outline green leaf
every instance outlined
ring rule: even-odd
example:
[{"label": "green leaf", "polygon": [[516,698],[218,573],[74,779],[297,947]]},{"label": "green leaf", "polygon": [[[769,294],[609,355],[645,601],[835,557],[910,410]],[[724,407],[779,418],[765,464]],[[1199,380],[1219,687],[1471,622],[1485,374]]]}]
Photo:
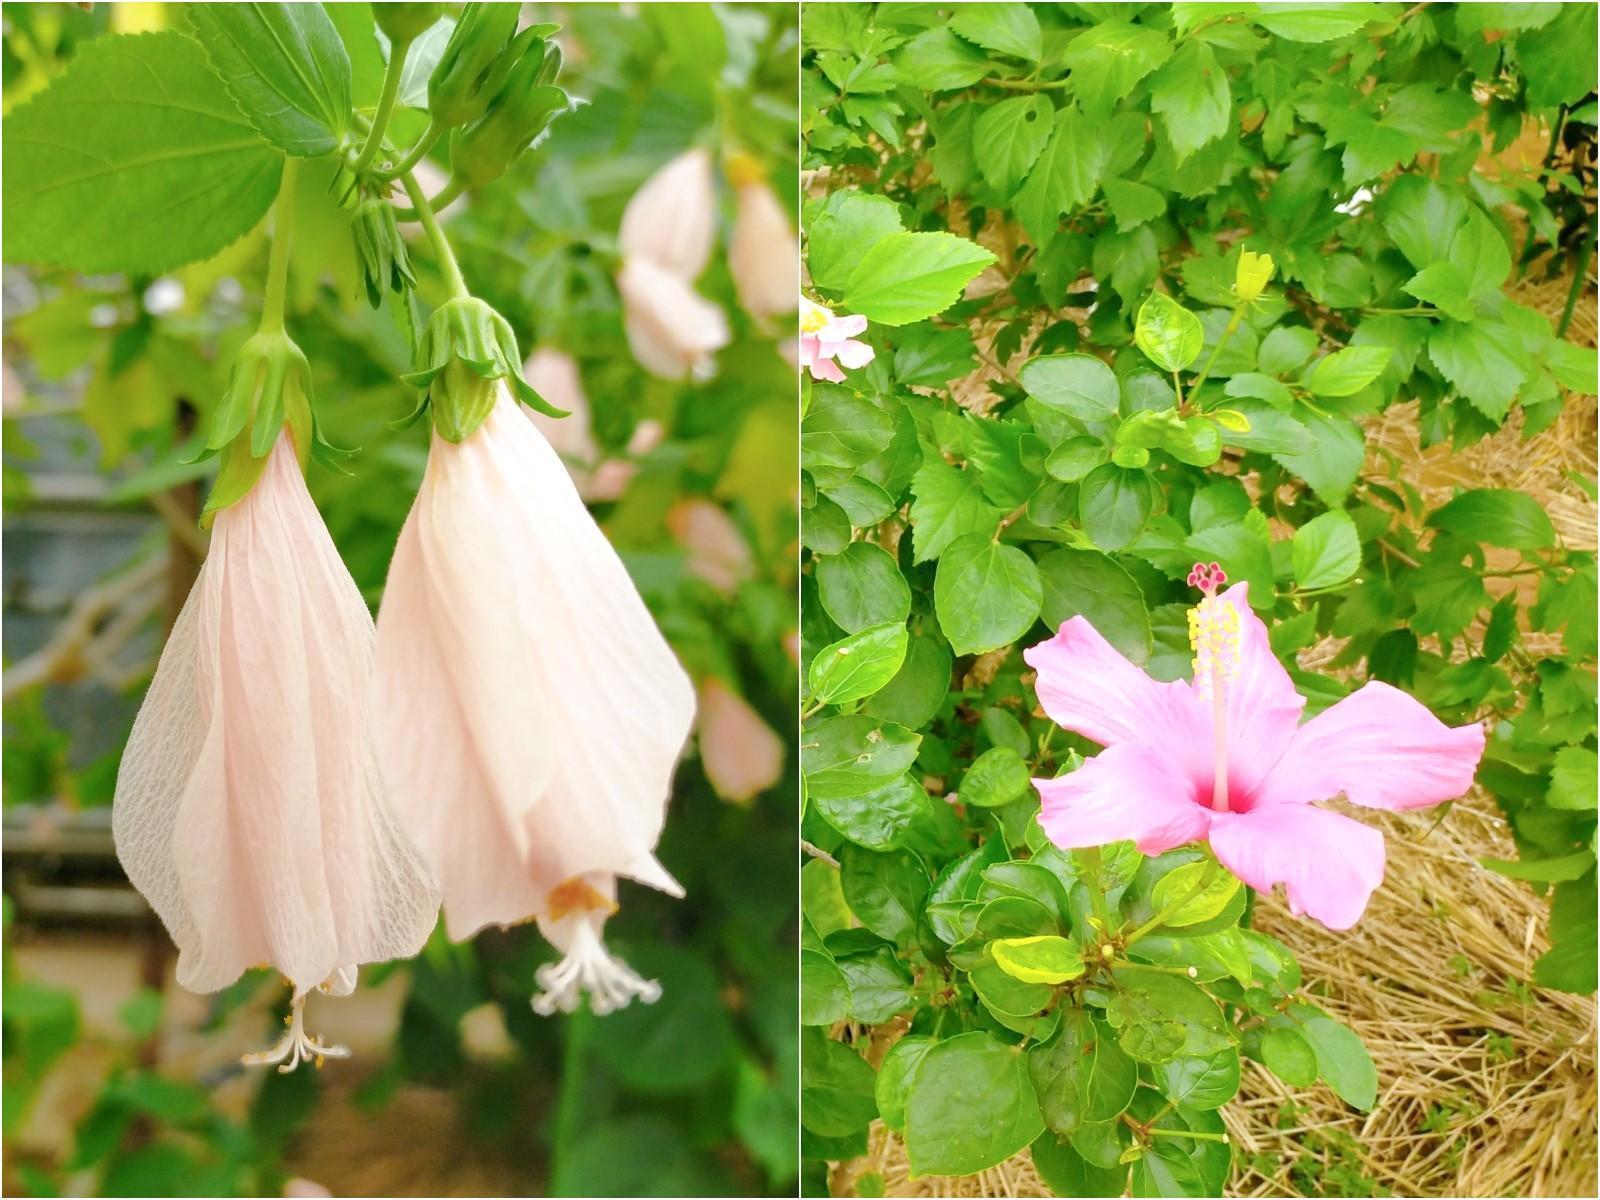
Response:
[{"label": "green leaf", "polygon": [[262,137],[288,154],[300,157],[318,157],[335,150],[351,121],[351,63],[338,32],[320,3],[242,3],[238,4],[188,4],[187,17],[210,62],[243,113]]},{"label": "green leaf", "polygon": [[1028,765],[1013,748],[996,746],[981,754],[969,767],[960,785],[959,797],[964,804],[980,807],[1000,807],[1028,794],[1031,786],[1031,777]]},{"label": "green leaf", "polygon": [[1200,355],[1205,339],[1204,329],[1198,317],[1164,293],[1154,291],[1139,309],[1135,329],[1135,341],[1141,351],[1164,372],[1170,373],[1187,369]]},{"label": "green leaf", "polygon": [[872,1068],[858,1053],[812,1028],[805,1032],[802,1045],[801,1122],[806,1129],[825,1137],[845,1137],[866,1128],[878,1114],[874,1096],[875,1076]]},{"label": "green leaf", "polygon": [[1469,324],[1446,320],[1439,323],[1430,334],[1427,347],[1429,358],[1448,381],[1482,413],[1497,423],[1506,417],[1526,377],[1528,364],[1509,329],[1497,322],[1479,320]]},{"label": "green leaf", "polygon": [[947,26],[937,26],[920,33],[898,51],[895,60],[902,76],[915,87],[931,92],[961,89],[973,85],[988,74],[990,67],[987,57],[959,38]]},{"label": "green leaf", "polygon": [[906,654],[909,635],[903,623],[894,622],[870,626],[819,651],[810,664],[808,678],[813,700],[827,704],[846,704],[874,694],[889,682],[900,669]]},{"label": "green leaf", "polygon": [[[1099,133],[1074,105],[1056,112],[1049,138],[1021,189],[1016,192],[1013,207],[1025,230],[1036,246],[1045,247],[1057,231],[1060,216],[1090,202],[1099,185],[1106,161],[1105,145]],[[981,118],[976,131],[980,139],[985,135]]]},{"label": "green leaf", "polygon": [[1359,426],[1344,417],[1307,414],[1299,419],[1301,430],[1311,436],[1306,450],[1296,452],[1273,447],[1271,452],[1276,460],[1310,485],[1324,503],[1335,507],[1341,504],[1358,476],[1365,457],[1364,436]]},{"label": "green leaf", "polygon": [[1121,232],[1126,232],[1165,214],[1167,207],[1167,194],[1149,185],[1123,179],[1106,179],[1102,184],[1107,204]]},{"label": "green leaf", "polygon": [[1566,746],[1557,751],[1549,788],[1546,795],[1546,803],[1551,808],[1572,811],[1595,811],[1600,793],[1600,763],[1595,750],[1578,746]]},{"label": "green leaf", "polygon": [[1405,291],[1423,301],[1432,304],[1446,315],[1459,321],[1472,321],[1476,311],[1468,296],[1468,281],[1453,263],[1439,261],[1424,268],[1402,286]]},{"label": "green leaf", "polygon": [[1108,1169],[1090,1163],[1068,1143],[1057,1138],[1055,1134],[1047,1130],[1030,1147],[1031,1160],[1037,1173],[1056,1196],[1077,1197],[1122,1197],[1127,1189],[1128,1167],[1121,1164]]},{"label": "green leaf", "polygon": [[1344,348],[1318,360],[1304,373],[1300,383],[1314,395],[1323,398],[1339,398],[1355,394],[1379,378],[1390,362],[1393,351],[1386,345],[1357,345]]},{"label": "green leaf", "polygon": [[1412,265],[1419,271],[1437,262],[1445,261],[1455,233],[1467,216],[1467,203],[1460,195],[1431,178],[1414,174],[1405,174],[1396,179],[1380,196],[1376,205],[1376,211],[1383,228]]},{"label": "green leaf", "polygon": [[1052,450],[1045,464],[1046,473],[1053,479],[1066,483],[1078,482],[1096,467],[1107,461],[1107,448],[1100,439],[1087,436],[1068,438]]},{"label": "green leaf", "polygon": [[1285,1082],[1295,1087],[1311,1087],[1318,1075],[1318,1063],[1315,1051],[1308,1039],[1294,1028],[1286,1026],[1266,1029],[1261,1036],[1261,1059],[1270,1070]]},{"label": "green leaf", "polygon": [[970,1175],[998,1164],[1032,1142],[1044,1128],[1023,1052],[982,1032],[972,1032],[940,1042],[927,1053],[914,1075],[906,1105],[906,1141],[912,1175]]},{"label": "green leaf", "polygon": [[934,589],[935,610],[940,627],[957,655],[982,653],[1011,644],[1027,632],[1039,615],[1043,588],[1033,561],[1018,547],[999,544],[980,534],[971,534],[952,541],[939,560]]},{"label": "green leaf", "polygon": [[1251,606],[1259,611],[1270,611],[1275,595],[1275,577],[1270,544],[1263,523],[1241,521],[1212,526],[1198,531],[1187,540],[1187,551],[1193,558],[1218,560],[1232,581],[1248,581]]},{"label": "green leaf", "polygon": [[884,1056],[878,1070],[875,1093],[880,1116],[889,1129],[904,1133],[906,1119],[906,1103],[913,1079],[923,1060],[937,1043],[934,1038],[917,1035],[908,1035],[895,1042]]},{"label": "green leaf", "polygon": [[1116,1120],[1133,1098],[1138,1076],[1136,1064],[1117,1043],[1111,1028],[1079,1007],[1064,1010],[1059,1031],[1050,1041],[1029,1051],[1029,1069],[1046,1126],[1061,1137],[1071,1137],[1084,1124]]},{"label": "green leaf", "polygon": [[[1171,905],[1178,905],[1162,920],[1163,927],[1176,928],[1199,924],[1221,913],[1241,886],[1238,879],[1225,870],[1218,870],[1209,862],[1202,860],[1181,865],[1161,877],[1152,891],[1151,906],[1158,912],[1165,912]],[[1204,888],[1197,891],[1208,872],[1213,876]]]},{"label": "green leaf", "polygon": [[1181,1056],[1210,1056],[1233,1046],[1235,1041],[1217,1004],[1191,981],[1180,976],[1134,966],[1114,969],[1118,989],[1107,995],[1107,1015],[1123,1049],[1135,1059],[1156,1065]]},{"label": "green leaf", "polygon": [[1369,22],[1384,19],[1384,13],[1378,5],[1369,3],[1260,3],[1251,19],[1270,32],[1289,41],[1311,43],[1319,43],[1344,37],[1361,29]]},{"label": "green leaf", "polygon": [[1520,550],[1542,549],[1556,544],[1556,533],[1547,511],[1534,498],[1523,492],[1507,489],[1482,488],[1464,491],[1429,516],[1427,525],[1486,544]]},{"label": "green leaf", "polygon": [[1085,531],[1097,546],[1107,551],[1119,550],[1131,543],[1142,530],[1153,508],[1157,490],[1153,479],[1144,470],[1132,470],[1108,463],[1090,472],[1079,485],[1079,518]]},{"label": "green leaf", "polygon": [[824,953],[803,948],[800,953],[800,1021],[802,1025],[830,1026],[848,1016],[850,1005],[850,993],[848,981],[836,963]]},{"label": "green leaf", "polygon": [[1037,63],[1042,55],[1042,33],[1037,19],[1028,5],[1016,1],[990,4],[958,6],[949,26],[961,37],[986,49]]},{"label": "green leaf", "polygon": [[1104,118],[1111,114],[1120,100],[1127,96],[1139,82],[1171,57],[1174,48],[1165,32],[1122,20],[1106,20],[1079,33],[1068,44],[1062,55],[1063,64],[1068,68],[1072,93],[1090,116]]},{"label": "green leaf", "polygon": [[870,791],[905,771],[915,759],[922,738],[903,727],[861,715],[834,716],[805,730],[802,741],[802,766],[809,795],[814,799],[855,796]]},{"label": "green leaf", "polygon": [[658,1003],[633,1006],[605,1015],[595,1049],[608,1071],[632,1089],[649,1093],[687,1091],[700,1086],[723,1069],[736,1050],[736,1037],[728,1010],[718,992],[717,978],[706,958],[670,943],[655,942],[630,948],[626,958],[647,978],[660,978],[663,990]]},{"label": "green leaf", "polygon": [[1052,135],[1054,109],[1048,99],[1039,94],[1012,97],[986,107],[974,124],[974,143],[976,160],[982,176],[1003,195],[1010,196],[1022,182]]},{"label": "green leaf", "polygon": [[1341,509],[1320,514],[1296,531],[1293,541],[1292,557],[1295,580],[1303,590],[1327,587],[1341,583],[1353,576],[1361,565],[1361,551],[1358,533],[1352,519]]},{"label": "green leaf", "polygon": [[843,303],[852,311],[882,325],[902,325],[938,314],[957,300],[966,284],[996,259],[991,252],[963,238],[944,232],[901,232],[883,237],[862,257],[849,278]]},{"label": "green leaf", "polygon": [[911,601],[910,589],[893,558],[879,546],[868,542],[853,542],[839,555],[818,557],[816,564],[816,575],[821,605],[831,618],[847,633],[858,633],[872,626],[887,624],[903,624],[909,614]]},{"label": "green leaf", "polygon": [[1067,620],[1080,615],[1129,660],[1141,666],[1148,661],[1153,644],[1149,614],[1142,590],[1125,568],[1110,556],[1096,551],[1062,547],[1049,553],[1037,562],[1043,586],[1042,619],[1051,630],[1058,630]]},{"label": "green leaf", "polygon": [[865,254],[884,238],[904,230],[897,205],[888,197],[853,189],[844,189],[832,193],[810,212],[806,222],[807,268],[812,281],[818,288],[832,292],[842,291]]},{"label": "green leaf", "polygon": [[1531,882],[1548,883],[1568,882],[1582,878],[1594,868],[1596,859],[1594,850],[1584,849],[1569,854],[1550,858],[1532,858],[1516,861],[1487,857],[1480,860],[1483,866],[1505,876]]},{"label": "green leaf", "polygon": [[1121,388],[1112,369],[1101,360],[1091,355],[1075,353],[1032,358],[1019,371],[1019,379],[1027,394],[1050,408],[1086,422],[1104,421],[1118,414]]},{"label": "green leaf", "polygon": [[4,254],[6,261],[58,266],[90,273],[156,274],[212,255],[251,229],[267,210],[277,192],[282,156],[257,136],[210,68],[199,45],[185,35],[169,32],[101,38],[86,42],[63,74],[5,119]]},{"label": "green leaf", "polygon": [[895,425],[889,414],[877,405],[842,386],[830,384],[814,384],[810,404],[802,421],[801,464],[805,469],[830,468],[855,469],[878,457],[894,441]]},{"label": "green leaf", "polygon": [[1154,1072],[1158,1086],[1169,1101],[1190,1110],[1215,1110],[1237,1095],[1240,1083],[1240,1064],[1238,1052],[1229,1047],[1208,1058],[1186,1057],[1155,1066]]},{"label": "green leaf", "polygon": [[1200,39],[1188,39],[1151,80],[1151,111],[1161,118],[1177,162],[1181,163],[1207,143],[1223,135],[1229,129],[1232,97],[1227,73],[1218,62],[1210,46]]},{"label": "green leaf", "polygon": [[881,785],[856,795],[811,797],[812,806],[830,825],[850,841],[869,850],[885,851],[901,847],[913,825],[931,816],[931,802],[927,794],[911,775],[902,774]]},{"label": "green leaf", "polygon": [[952,542],[967,535],[991,536],[1003,514],[983,498],[978,471],[971,469],[963,470],[950,465],[934,455],[926,455],[910,484],[914,497],[910,510],[912,526],[914,562],[921,563],[939,557]]},{"label": "green leaf", "polygon": [[1085,966],[1082,948],[1070,938],[1047,934],[1026,937],[996,939],[990,943],[990,950],[998,967],[1008,975],[1025,983],[1058,985],[1083,974]]},{"label": "green leaf", "polygon": [[1447,263],[1456,268],[1463,281],[1463,288],[1469,300],[1479,300],[1497,292],[1509,276],[1512,266],[1510,251],[1503,236],[1481,209],[1474,206],[1469,210],[1467,219],[1451,240]]},{"label": "green leaf", "polygon": [[891,941],[904,942],[913,938],[930,885],[928,874],[915,854],[904,850],[876,852],[848,843],[840,854],[842,890],[851,910],[866,928]]},{"label": "green leaf", "polygon": [[870,698],[864,708],[868,713],[911,729],[920,728],[932,720],[943,703],[951,682],[952,657],[948,649],[932,633],[911,638],[905,660],[900,670],[886,686]]},{"label": "green leaf", "polygon": [[1549,109],[1561,104],[1574,105],[1596,88],[1597,67],[1594,56],[1578,49],[1595,46],[1597,38],[1596,6],[1588,4],[1562,4],[1557,19],[1532,32],[1522,34],[1515,39],[1515,52],[1526,80],[1529,106]]},{"label": "green leaf", "polygon": [[1362,1111],[1370,1111],[1376,1099],[1377,1073],[1370,1055],[1361,1041],[1351,1030],[1309,1005],[1294,1005],[1287,1011],[1314,1050],[1320,1075],[1343,1100]]}]

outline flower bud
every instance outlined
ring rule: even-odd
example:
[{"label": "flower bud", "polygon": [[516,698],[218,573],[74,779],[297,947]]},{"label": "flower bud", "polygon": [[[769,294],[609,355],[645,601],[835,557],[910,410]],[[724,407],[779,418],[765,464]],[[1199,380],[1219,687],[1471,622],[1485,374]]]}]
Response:
[{"label": "flower bud", "polygon": [[391,289],[399,295],[417,285],[410,263],[408,249],[398,230],[393,207],[383,200],[369,199],[362,202],[352,223],[357,255],[369,303],[374,308],[379,307],[385,290]]},{"label": "flower bud", "polygon": [[1258,299],[1274,271],[1274,262],[1270,255],[1241,250],[1236,271],[1235,293],[1240,303],[1247,303]]},{"label": "flower bud", "polygon": [[513,162],[541,136],[554,118],[571,107],[566,92],[548,82],[559,68],[560,52],[531,28],[518,36],[506,54],[514,63],[497,95],[481,117],[451,135],[451,162],[453,173],[474,189],[487,185],[504,173]]},{"label": "flower bud", "polygon": [[503,381],[524,404],[549,416],[564,417],[567,413],[548,404],[523,377],[515,335],[507,321],[484,301],[469,296],[450,300],[434,312],[417,347],[418,369],[401,378],[426,392],[416,410],[401,424],[409,424],[430,409],[435,430],[447,441],[458,444],[476,430],[494,407],[498,381]]},{"label": "flower bud", "polygon": [[515,61],[504,54],[516,30],[519,7],[513,3],[467,3],[429,80],[429,110],[434,123],[446,128],[464,124],[482,115]]},{"label": "flower bud", "polygon": [[211,432],[206,445],[207,452],[221,452],[221,468],[201,516],[202,524],[209,526],[216,512],[240,501],[259,480],[281,432],[286,426],[303,469],[316,439],[309,399],[311,392],[310,369],[305,355],[285,333],[260,332],[247,341],[237,354],[224,395],[213,415]]},{"label": "flower bud", "polygon": [[795,311],[800,295],[799,247],[793,224],[779,199],[766,180],[762,166],[748,155],[734,154],[727,161],[727,176],[736,189],[736,217],[728,248],[728,264],[741,305],[755,318],[776,317]]},{"label": "flower bud", "polygon": [[437,22],[444,12],[444,3],[426,3],[397,2],[372,4],[373,17],[378,28],[393,42],[407,43],[413,41]]}]

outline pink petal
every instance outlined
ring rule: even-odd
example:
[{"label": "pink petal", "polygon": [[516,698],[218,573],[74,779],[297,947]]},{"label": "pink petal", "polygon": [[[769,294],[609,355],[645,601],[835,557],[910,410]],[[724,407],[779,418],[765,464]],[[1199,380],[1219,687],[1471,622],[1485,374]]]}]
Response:
[{"label": "pink petal", "polygon": [[1053,843],[1064,848],[1098,846],[1116,840],[1135,840],[1143,853],[1154,854],[1204,838],[1212,815],[1195,800],[1194,787],[1159,749],[1143,745],[1117,744],[1086,760],[1076,771],[1058,778],[1033,780],[1044,802],[1039,822]]},{"label": "pink petal", "polygon": [[1350,929],[1362,914],[1372,893],[1383,880],[1385,855],[1382,833],[1340,814],[1307,805],[1268,805],[1240,813],[1218,813],[1211,816],[1210,843],[1220,861],[1243,881],[1261,892],[1270,892],[1275,884],[1284,883],[1291,912],[1309,915],[1332,930]]},{"label": "pink petal", "polygon": [[1395,811],[1424,807],[1460,797],[1470,788],[1486,738],[1481,723],[1449,728],[1413,697],[1383,682],[1369,682],[1301,727],[1253,800],[1255,804],[1298,803],[1329,799],[1341,792],[1356,804]]},{"label": "pink petal", "polygon": [[809,365],[812,378],[829,382],[840,383],[845,382],[845,374],[830,358],[818,357]]},{"label": "pink petal", "polygon": [[834,356],[837,362],[845,368],[858,369],[872,362],[875,356],[875,349],[869,344],[854,340],[848,340],[838,344]]},{"label": "pink petal", "polygon": [[1085,617],[1075,616],[1063,624],[1054,638],[1024,650],[1024,661],[1037,672],[1036,693],[1045,712],[1062,727],[1107,746],[1132,741],[1190,748],[1208,764],[1210,760],[1209,711],[1184,683],[1159,683],[1113,648]]},{"label": "pink petal", "polygon": [[696,293],[688,284],[646,258],[625,259],[616,282],[623,302],[625,332],[636,361],[651,373],[672,380],[709,377],[714,368],[713,353],[728,343],[731,335],[723,309]]},{"label": "pink petal", "polygon": [[1251,795],[1294,736],[1306,700],[1297,693],[1288,674],[1271,649],[1268,630],[1248,604],[1248,583],[1241,582],[1223,592],[1217,599],[1234,607],[1239,620],[1238,671],[1225,687],[1230,786],[1236,794]]},{"label": "pink petal", "polygon": [[868,327],[868,320],[864,315],[850,314],[831,317],[818,334],[824,344],[837,344],[864,332]]},{"label": "pink petal", "polygon": [[715,679],[707,679],[699,689],[699,742],[704,768],[714,790],[722,799],[744,804],[775,785],[782,777],[786,750],[782,740],[744,699]]},{"label": "pink petal", "polygon": [[715,197],[711,156],[705,148],[695,147],[671,159],[648,178],[628,202],[619,226],[618,246],[624,257],[646,259],[688,284],[701,273],[709,259],[715,231]]}]

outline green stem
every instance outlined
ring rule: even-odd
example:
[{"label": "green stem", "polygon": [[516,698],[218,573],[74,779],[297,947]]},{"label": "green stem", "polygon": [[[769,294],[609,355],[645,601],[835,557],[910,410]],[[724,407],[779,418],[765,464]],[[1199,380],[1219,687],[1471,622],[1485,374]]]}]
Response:
[{"label": "green stem", "polygon": [[1089,872],[1093,875],[1093,885],[1089,888],[1091,901],[1096,919],[1100,922],[1103,934],[1110,934],[1113,927],[1100,875],[1102,863],[1100,847],[1088,847],[1079,850],[1078,854]]},{"label": "green stem", "polygon": [[387,181],[398,179],[408,173],[433,147],[445,132],[443,128],[430,123],[423,135],[401,163],[382,177]]},{"label": "green stem", "polygon": [[382,144],[384,135],[395,105],[405,62],[411,45],[410,41],[397,41],[392,44],[390,57],[376,111],[364,144],[351,170],[358,175],[371,165]]},{"label": "green stem", "polygon": [[1227,1134],[1223,1132],[1217,1132],[1186,1130],[1177,1130],[1151,1127],[1145,1130],[1146,1136],[1157,1137],[1163,1137],[1186,1138],[1216,1142],[1225,1144],[1229,1141]]},{"label": "green stem", "polygon": [[1203,893],[1211,884],[1216,875],[1217,863],[1211,860],[1195,886],[1188,892],[1158,912],[1126,938],[1123,943],[1124,948],[1132,945],[1160,926],[1174,913]]},{"label": "green stem", "polygon": [[1208,377],[1221,351],[1242,322],[1247,304],[1241,303],[1235,307],[1229,321],[1197,379],[1190,386],[1190,396],[1197,396],[1201,387]]},{"label": "green stem", "polygon": [[1556,333],[1557,338],[1564,338],[1573,318],[1578,297],[1587,285],[1587,273],[1596,243],[1592,236],[1584,240],[1580,249],[1574,277]]},{"label": "green stem", "polygon": [[279,191],[274,206],[274,221],[263,307],[259,328],[261,332],[281,333],[284,329],[284,317],[287,287],[290,243],[293,235],[296,181],[298,158],[286,155],[282,171]]},{"label": "green stem", "polygon": [[583,1116],[582,1107],[582,1085],[588,1073],[582,1068],[592,1036],[594,1018],[586,1004],[567,1018],[565,1043],[563,1051],[561,1079],[558,1089],[553,1125],[553,1157],[558,1159],[564,1150],[578,1145],[581,1140]]},{"label": "green stem", "polygon": [[1063,79],[1046,81],[1024,80],[1011,80],[996,78],[985,78],[981,82],[986,85],[1008,90],[1025,91],[1034,91],[1060,89],[1071,86],[1070,79]]},{"label": "green stem", "polygon": [[[459,176],[452,176],[445,186],[433,197],[428,202],[431,208],[436,212],[451,204],[466,188],[466,182]],[[397,208],[395,214],[397,221],[413,221],[419,219],[419,214],[414,208]]]},{"label": "green stem", "polygon": [[467,298],[470,294],[450,246],[439,227],[432,208],[410,172],[401,175],[400,179],[433,248],[452,299]]}]

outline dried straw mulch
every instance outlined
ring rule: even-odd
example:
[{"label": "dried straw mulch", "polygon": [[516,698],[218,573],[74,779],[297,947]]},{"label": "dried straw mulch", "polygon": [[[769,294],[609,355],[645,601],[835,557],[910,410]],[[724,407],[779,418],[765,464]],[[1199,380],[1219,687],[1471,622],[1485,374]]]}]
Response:
[{"label": "dried straw mulch", "polygon": [[[1372,1114],[1355,1113],[1323,1087],[1297,1093],[1255,1064],[1248,1064],[1240,1095],[1225,1110],[1238,1163],[1229,1186],[1242,1196],[1322,1195],[1475,1196],[1596,1196],[1597,1190],[1596,1000],[1530,988],[1525,982],[1545,943],[1546,902],[1523,884],[1491,873],[1477,864],[1483,856],[1516,857],[1510,835],[1491,798],[1475,793],[1445,813],[1361,814],[1384,827],[1390,852],[1386,879],[1358,929],[1341,935],[1290,916],[1279,898],[1262,898],[1255,923],[1292,946],[1320,1003],[1356,1030],[1375,1057],[1380,1081],[1379,1101]],[[1538,496],[1569,548],[1596,547],[1596,505],[1572,477],[1596,478],[1596,399],[1572,396],[1554,427],[1524,441],[1518,415],[1494,436],[1463,450],[1419,448],[1415,404],[1396,405],[1369,423],[1369,471],[1383,477],[1395,471],[1437,505],[1457,487],[1509,486]],[[900,1139],[878,1125],[866,1157],[836,1167],[834,1193],[849,1195],[857,1178],[876,1173],[887,1196],[1049,1197],[1025,1153],[975,1177],[911,1179]],[[1513,289],[1512,297],[1559,321],[1570,277]],[[962,403],[982,409],[990,380],[1013,368],[990,360],[953,390]],[[1576,340],[1596,345],[1595,287],[1592,275],[1569,334]],[[1309,650],[1307,660],[1330,658],[1334,645]],[[979,330],[979,346],[986,348],[994,330]],[[1529,635],[1530,650],[1549,644]]]}]

